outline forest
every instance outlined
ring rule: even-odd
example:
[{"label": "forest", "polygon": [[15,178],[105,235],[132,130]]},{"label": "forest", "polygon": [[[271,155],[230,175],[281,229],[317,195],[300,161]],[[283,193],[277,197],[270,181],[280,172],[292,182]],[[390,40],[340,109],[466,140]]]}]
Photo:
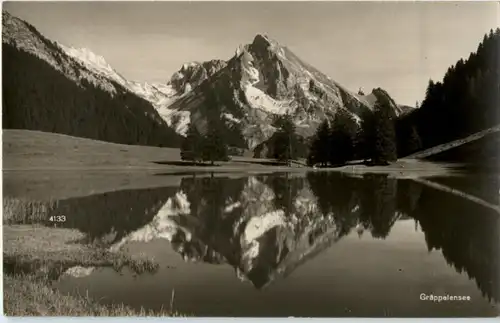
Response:
[{"label": "forest", "polygon": [[[311,142],[308,160],[309,165],[331,166],[342,165],[351,160],[363,160],[375,165],[384,165],[421,150],[459,139],[500,124],[499,112],[500,94],[499,48],[500,44],[500,28],[485,35],[476,52],[472,52],[466,60],[462,59],[448,69],[442,80],[437,82],[430,80],[421,106],[398,118],[390,108],[390,104],[384,96],[378,94],[373,113],[369,113],[362,117],[361,125],[357,125],[353,117],[341,109],[333,120],[326,120],[318,129]],[[437,156],[442,160],[480,163],[499,160],[497,152],[499,145],[498,135],[494,134],[472,144]],[[475,157],[470,157],[472,151]]]},{"label": "forest", "polygon": [[19,129],[36,130],[124,144],[145,145],[165,147],[180,147],[180,136],[167,126],[150,103],[127,91],[115,83],[114,85],[118,90],[114,97],[109,93],[93,85],[82,78],[81,85],[76,84],[44,61],[34,56],[9,44],[2,43],[3,65],[3,128],[8,129]]},{"label": "forest", "polygon": [[[474,133],[500,124],[499,108],[500,98],[500,75],[499,64],[500,28],[495,31],[491,30],[483,39],[476,51],[471,53],[466,60],[461,59],[454,65],[449,67],[442,80],[437,82],[430,80],[420,108],[398,120],[396,126],[399,156],[404,156],[412,152],[412,142],[417,135],[421,145],[421,150],[457,139],[462,138]],[[461,158],[455,154],[453,158]]]}]

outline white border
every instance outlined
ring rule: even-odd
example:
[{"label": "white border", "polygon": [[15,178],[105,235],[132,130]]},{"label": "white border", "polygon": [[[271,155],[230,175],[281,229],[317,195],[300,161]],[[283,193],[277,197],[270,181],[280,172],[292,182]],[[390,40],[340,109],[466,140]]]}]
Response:
[{"label": "white border", "polygon": [[[448,322],[465,321],[498,322],[498,318],[445,318],[441,319],[433,318],[217,318],[195,317],[184,318],[168,317],[149,318],[139,317],[32,317],[15,318],[3,316],[3,276],[0,284],[0,292],[2,299],[0,307],[2,311],[0,322],[67,322],[69,318],[73,322],[131,322],[144,321],[151,322],[187,322],[220,322],[271,322],[275,323],[282,322],[307,322],[311,321],[318,322],[330,322],[340,320],[344,322],[375,321],[385,321],[392,320],[396,322],[407,321],[433,321]],[[376,1],[370,0],[366,1],[362,0],[308,0],[311,2],[438,2],[430,0],[392,0]],[[440,0],[439,2],[497,2],[498,6],[498,20],[500,24],[500,2],[488,0],[459,1],[453,0]],[[3,170],[3,135],[0,131],[0,167]],[[105,0],[116,2],[149,2],[152,0]],[[226,1],[265,2],[269,0],[216,0],[220,2]],[[3,171],[0,175],[0,194],[3,198]],[[49,0],[52,2],[80,2],[89,0]],[[3,250],[3,229],[2,222],[0,222],[1,233],[0,246]],[[303,0],[273,0],[271,1],[292,2],[306,2]],[[2,78],[0,77],[0,106],[2,101]],[[3,275],[3,251],[2,254],[0,264],[0,269]],[[33,2],[41,0],[16,0],[16,2]],[[187,0],[160,0],[164,2],[178,2]],[[206,2],[215,0],[197,0],[192,2]],[[3,202],[0,206],[0,214],[3,214]],[[2,124],[2,118],[0,118],[0,128],[3,129]],[[0,75],[2,71],[1,62],[0,64]],[[3,0],[0,0],[3,9]],[[0,62],[2,57],[0,49]]]}]

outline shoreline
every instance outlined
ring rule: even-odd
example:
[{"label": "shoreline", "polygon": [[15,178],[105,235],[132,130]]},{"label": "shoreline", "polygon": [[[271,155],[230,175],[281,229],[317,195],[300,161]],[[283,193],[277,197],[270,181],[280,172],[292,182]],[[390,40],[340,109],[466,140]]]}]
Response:
[{"label": "shoreline", "polygon": [[164,187],[179,186],[183,177],[195,175],[199,177],[209,176],[235,178],[257,175],[288,174],[292,176],[302,176],[310,172],[335,172],[357,177],[367,174],[385,174],[392,178],[406,179],[439,176],[453,176],[461,173],[460,164],[446,164],[414,160],[406,160],[402,159],[392,165],[384,166],[348,165],[338,167],[318,168],[304,167],[269,166],[233,166],[227,165],[202,167],[196,166],[180,166],[148,168],[137,167],[90,168],[86,167],[74,168],[48,168],[4,170],[2,174],[3,178],[4,196],[12,198],[25,198],[46,201],[92,195],[121,190],[150,189]]},{"label": "shoreline", "polygon": [[215,162],[219,166],[203,165],[191,165],[180,160],[180,149],[117,144],[51,133],[25,130],[3,130],[3,173],[28,172],[53,172],[57,171],[78,172],[98,172],[115,173],[169,174],[181,172],[246,173],[288,172],[329,171],[359,173],[386,173],[396,176],[402,172],[406,175],[412,172],[426,176],[425,173],[436,174],[444,174],[451,170],[455,165],[412,159],[401,159],[388,166],[377,166],[355,165],[351,162],[347,165],[339,167],[331,167],[316,169],[306,166],[305,159],[292,160],[292,166],[280,165],[275,159],[256,158],[240,156],[231,156],[231,160],[226,162]]},{"label": "shoreline", "polygon": [[129,255],[122,252],[113,252],[82,242],[83,235],[76,230],[68,229],[44,227],[39,225],[12,225],[4,222],[3,228],[4,244],[3,254],[4,272],[4,315],[9,316],[182,316],[172,310],[163,310],[158,312],[148,311],[144,309],[136,310],[123,304],[104,305],[93,299],[79,295],[63,294],[56,289],[52,288],[52,282],[65,275],[89,274],[96,268],[110,267],[117,271],[121,270],[126,267],[137,273],[155,273],[160,266],[151,259]]},{"label": "shoreline", "polygon": [[255,166],[252,162],[236,161],[225,162],[214,165],[209,165],[203,166],[199,165],[193,166],[189,165],[177,166],[168,165],[162,166],[149,165],[145,166],[131,166],[117,165],[105,167],[99,166],[90,167],[86,166],[76,167],[26,167],[6,168],[2,169],[4,174],[23,172],[91,172],[95,172],[111,174],[120,174],[124,173],[154,175],[175,175],[181,173],[239,173],[243,174],[250,173],[268,173],[285,172],[294,173],[323,171],[327,171],[349,173],[384,173],[388,174],[397,173],[422,172],[437,173],[446,173],[460,168],[465,166],[465,164],[457,163],[447,163],[427,161],[412,159],[401,159],[388,165],[381,166],[377,165],[371,166],[349,163],[345,165],[334,167],[282,166],[268,165],[270,166]]}]

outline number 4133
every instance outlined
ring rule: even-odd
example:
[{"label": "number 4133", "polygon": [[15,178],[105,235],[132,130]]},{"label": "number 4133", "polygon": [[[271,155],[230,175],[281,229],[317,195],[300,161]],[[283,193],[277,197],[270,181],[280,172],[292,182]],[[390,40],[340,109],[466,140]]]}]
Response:
[{"label": "number 4133", "polygon": [[58,216],[51,216],[49,219],[50,222],[64,222],[66,221],[66,217],[65,215],[62,215]]}]

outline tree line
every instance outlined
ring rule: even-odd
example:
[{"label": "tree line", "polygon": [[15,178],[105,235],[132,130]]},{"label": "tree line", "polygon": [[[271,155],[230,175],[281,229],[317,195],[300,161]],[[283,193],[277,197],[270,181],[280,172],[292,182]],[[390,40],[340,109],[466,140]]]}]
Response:
[{"label": "tree line", "polygon": [[[225,130],[225,126],[221,120],[213,117],[207,119],[207,128],[205,134],[202,134],[193,123],[189,124],[186,136],[182,142],[180,155],[182,160],[195,163],[204,162],[210,162],[211,166],[217,161],[229,161],[229,139]],[[273,126],[278,130],[262,145],[266,146],[266,153],[263,157],[276,159],[279,163],[290,164],[292,160],[305,156],[307,148],[303,138],[296,133],[296,127],[290,115],[285,115],[281,116],[277,116],[273,122]]]},{"label": "tree line", "polygon": [[[318,128],[311,141],[307,163],[311,166],[316,165],[321,167],[330,166],[341,166],[352,160],[361,160],[374,165],[387,165],[397,159],[397,144],[395,128],[396,115],[389,98],[384,95],[378,95],[373,111],[365,112],[360,119],[356,117],[348,111],[341,109],[337,111],[333,119],[326,119]],[[418,149],[418,138],[416,138],[415,149]]]},{"label": "tree line", "polygon": [[210,162],[212,166],[217,161],[228,161],[229,159],[228,149],[221,132],[221,127],[214,122],[208,122],[206,134],[202,135],[198,130],[194,123],[189,124],[186,136],[181,145],[180,155],[182,160],[186,161],[190,161],[196,164],[202,162]]},{"label": "tree line", "polygon": [[[465,137],[476,132],[492,127],[500,123],[499,107],[500,99],[500,71],[499,66],[500,28],[486,34],[474,53],[473,51],[466,60],[461,59],[454,65],[449,67],[442,80],[437,82],[429,80],[424,99],[421,104],[420,108],[398,120],[396,130],[400,144],[401,157],[412,152],[406,149],[418,134],[421,142],[421,148],[425,149],[454,140]],[[454,156],[455,159],[461,156]]]},{"label": "tree line", "polygon": [[[441,82],[430,81],[423,101],[417,109],[398,118],[394,109],[394,102],[382,89],[373,92],[377,98],[373,111],[365,111],[358,117],[343,109],[339,109],[333,118],[328,118],[321,123],[312,138],[305,140],[297,134],[295,125],[290,115],[277,117],[273,124],[277,130],[271,138],[257,147],[255,157],[273,158],[288,164],[293,160],[306,157],[308,166],[340,166],[354,160],[376,165],[386,165],[420,150],[425,149],[457,139],[499,124],[500,120],[498,105],[500,104],[500,71],[498,63],[500,40],[500,28],[485,35],[476,52],[471,53],[467,60],[460,59],[455,65],[450,67]],[[216,155],[207,159],[221,158],[225,155],[216,151],[204,155]],[[212,132],[212,145],[223,145],[222,140],[216,141]],[[465,157],[453,153],[453,158],[461,160]],[[490,146],[490,140],[483,145]],[[191,160],[202,157],[194,156]]]},{"label": "tree line", "polygon": [[[254,157],[261,157],[272,158],[282,163],[290,166],[292,161],[301,158],[307,158],[308,166],[338,166],[343,165],[352,160],[360,159],[375,165],[387,165],[397,159],[397,146],[395,126],[396,116],[389,97],[385,95],[378,95],[373,112],[368,112],[358,120],[348,111],[339,108],[333,120],[326,118],[318,128],[314,136],[307,142],[298,134],[291,115],[287,114],[275,118],[273,125],[277,130],[259,149],[265,146],[266,152]],[[213,118],[208,120],[206,134],[202,135],[194,125],[190,124],[185,138],[181,146],[181,159],[195,163],[208,161],[213,165],[215,161],[221,161],[228,160],[228,152],[227,143],[222,130],[224,126]],[[420,149],[419,136],[415,133],[412,150]]]},{"label": "tree line", "polygon": [[[398,180],[383,174],[366,174],[361,178],[351,178],[335,172],[310,172],[303,178],[283,175],[259,176],[255,178],[274,192],[273,199],[262,212],[283,209],[286,217],[294,214],[298,220],[292,239],[298,238],[303,231],[300,226],[320,222],[327,216],[338,229],[339,237],[355,234],[362,235],[370,234],[374,239],[385,239],[391,234],[391,230],[399,219],[413,219],[417,229],[424,235],[427,248],[441,251],[447,263],[460,271],[464,271],[475,281],[485,296],[498,300],[498,256],[497,230],[488,230],[488,228],[497,228],[498,220],[493,210],[485,210],[481,206],[456,196],[441,192],[411,180]],[[199,254],[202,261],[213,262],[212,257],[206,258],[207,249],[222,255],[233,266],[240,265],[242,251],[238,236],[242,231],[234,231],[235,223],[248,222],[245,204],[232,208],[227,208],[231,203],[248,201],[248,192],[260,192],[251,187],[246,187],[249,182],[247,178],[191,177],[183,178],[180,188],[189,200],[190,216],[197,221],[189,221],[182,216],[175,221],[192,227],[190,231],[197,233],[190,239],[183,238],[181,229],[173,242],[185,244],[179,250],[195,255]],[[314,195],[312,202],[317,204],[317,211],[309,213],[303,208],[296,208],[296,201],[307,186]],[[287,232],[282,230],[269,230],[265,242],[268,251],[277,247],[276,240],[283,239]],[[260,254],[260,266],[273,269],[281,259],[276,257],[269,259]],[[251,275],[253,283],[270,280],[269,276],[255,273]],[[316,243],[318,236],[316,230],[310,232],[310,245]],[[480,214],[478,218],[471,218],[469,214]],[[438,203],[443,208],[435,208]],[[463,252],[470,249],[475,252]]]},{"label": "tree line", "polygon": [[[117,91],[114,96],[82,78],[79,85],[70,79],[43,60],[10,44],[2,43],[3,71],[2,97],[3,127],[7,129],[19,129],[36,130],[124,144],[143,145],[170,147],[179,147],[181,138],[173,129],[169,128],[149,102],[126,90],[118,84],[114,84]],[[53,47],[55,57],[66,55],[57,47]],[[75,73],[79,72],[80,65],[70,66]]]}]

